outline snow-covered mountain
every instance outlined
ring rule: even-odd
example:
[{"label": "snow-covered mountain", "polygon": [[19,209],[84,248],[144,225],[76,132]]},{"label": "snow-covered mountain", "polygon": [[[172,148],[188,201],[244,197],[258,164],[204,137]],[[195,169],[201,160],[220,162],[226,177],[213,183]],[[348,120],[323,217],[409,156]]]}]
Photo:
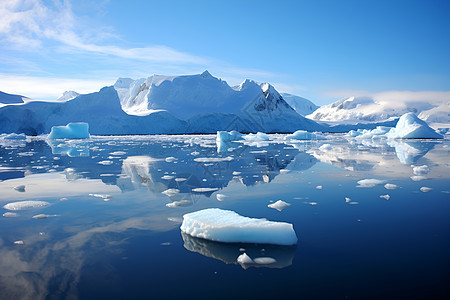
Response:
[{"label": "snow-covered mountain", "polygon": [[19,95],[5,93],[0,91],[0,105],[3,104],[11,104],[22,103],[26,102],[23,100],[29,100],[29,98]]},{"label": "snow-covered mountain", "polygon": [[35,101],[19,105],[8,105],[0,108],[0,131],[7,133],[25,133],[30,135],[48,133],[52,126],[66,124],[70,122],[89,122],[91,134],[160,134],[169,133],[214,133],[219,130],[237,130],[243,132],[292,132],[299,129],[314,131],[324,129],[324,126],[305,118],[297,113],[269,83],[259,84],[251,80],[245,80],[241,85],[232,88],[226,82],[214,77],[206,71],[198,75],[174,76],[162,76],[158,75],[136,80],[121,78],[111,87],[104,87],[98,92],[79,96],[69,101],[61,102],[51,102]]},{"label": "snow-covered mountain", "polygon": [[80,94],[74,91],[70,90],[68,91],[66,91],[61,95],[57,98],[57,101],[68,101],[73,99],[79,96]]},{"label": "snow-covered mountain", "polygon": [[443,123],[450,123],[450,93],[446,92],[405,92],[399,91],[397,92],[387,92],[374,94],[370,96],[366,96],[352,97],[340,100],[328,105],[322,106],[307,117],[314,120],[329,122],[344,122],[348,123],[357,122],[376,122],[386,120],[390,118],[398,118],[405,113],[412,112],[418,115],[422,119],[428,122]]},{"label": "snow-covered mountain", "polygon": [[308,115],[312,113],[319,108],[319,107],[309,100],[305,98],[294,95],[287,93],[281,93],[281,95],[286,102],[299,114],[304,116]]}]

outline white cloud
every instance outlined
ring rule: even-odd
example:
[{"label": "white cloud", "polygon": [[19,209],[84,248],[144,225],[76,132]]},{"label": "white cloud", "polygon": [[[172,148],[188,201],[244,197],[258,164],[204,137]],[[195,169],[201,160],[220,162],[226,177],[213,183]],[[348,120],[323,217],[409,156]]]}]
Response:
[{"label": "white cloud", "polygon": [[0,87],[3,92],[14,94],[18,94],[38,100],[54,100],[65,91],[70,90],[74,90],[81,94],[95,92],[105,86],[113,85],[115,81],[114,79],[79,79],[67,78],[45,77],[10,75],[0,74]]},{"label": "white cloud", "polygon": [[0,40],[4,45],[24,50],[30,49],[42,48],[47,41],[55,41],[76,51],[114,56],[126,59],[133,59],[145,61],[178,63],[187,64],[204,64],[208,62],[208,59],[184,53],[162,45],[155,45],[137,48],[128,48],[112,45],[98,44],[91,41],[92,37],[103,35],[109,37],[113,36],[109,32],[104,33],[94,29],[84,30],[82,35],[77,32],[77,26],[81,26],[72,11],[71,6],[69,1],[60,2],[54,1],[55,7],[53,8],[46,6],[39,0],[8,0],[0,4]]}]

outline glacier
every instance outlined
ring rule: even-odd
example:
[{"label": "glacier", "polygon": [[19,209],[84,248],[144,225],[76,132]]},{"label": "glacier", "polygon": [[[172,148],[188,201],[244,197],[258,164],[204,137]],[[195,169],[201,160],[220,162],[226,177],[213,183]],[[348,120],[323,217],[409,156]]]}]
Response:
[{"label": "glacier", "polygon": [[27,135],[36,135],[49,133],[52,127],[64,125],[70,122],[84,122],[90,124],[90,134],[97,135],[155,134],[215,133],[220,130],[236,130],[242,132],[290,132],[300,129],[316,131],[325,130],[327,126],[319,124],[298,114],[283,98],[274,87],[267,83],[260,84],[248,79],[238,86],[231,87],[224,81],[213,76],[206,71],[199,75],[169,76],[156,75],[136,80],[120,77],[113,86],[105,87],[98,92],[78,96],[74,93],[63,94],[59,102],[34,101],[18,104],[3,105],[0,109],[0,133],[23,133]]},{"label": "glacier", "polygon": [[298,241],[292,224],[281,222],[275,222],[264,219],[257,219],[242,216],[233,211],[215,208],[211,208],[189,213],[184,215],[182,224],[180,228],[182,232],[186,233],[192,236],[214,241],[230,243],[253,243],[283,245],[295,245]]}]

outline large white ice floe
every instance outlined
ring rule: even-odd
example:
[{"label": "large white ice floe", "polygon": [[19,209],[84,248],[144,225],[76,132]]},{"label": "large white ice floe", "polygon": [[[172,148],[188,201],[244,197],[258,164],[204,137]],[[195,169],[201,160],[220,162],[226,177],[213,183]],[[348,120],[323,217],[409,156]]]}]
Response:
[{"label": "large white ice floe", "polygon": [[27,200],[29,201],[24,201],[12,202],[5,205],[3,207],[8,210],[22,210],[26,209],[42,207],[50,205],[51,204],[45,201],[37,201]]},{"label": "large white ice floe", "polygon": [[321,133],[315,132],[317,133],[313,133],[303,130],[298,130],[291,134],[285,136],[285,140],[322,140],[326,139]]},{"label": "large white ice floe", "polygon": [[78,122],[74,123],[70,123],[65,126],[53,126],[49,135],[48,134],[48,139],[83,139],[88,138],[90,137],[89,132],[89,127],[88,123],[81,122]]},{"label": "large white ice floe", "polygon": [[401,116],[395,128],[393,128],[385,135],[391,139],[438,139],[442,138],[442,135],[438,134],[435,130],[428,126],[426,122],[420,119],[413,113],[407,113]]},{"label": "large white ice floe", "polygon": [[233,211],[212,208],[203,210],[183,215],[183,222],[180,228],[183,232],[195,237],[221,242],[232,243],[237,243],[239,242],[248,243],[275,244],[280,245],[293,245],[297,243],[297,238],[292,224],[283,222],[275,222],[264,219],[251,218],[242,216]]},{"label": "large white ice floe", "polygon": [[373,187],[377,185],[381,184],[385,182],[385,180],[373,179],[365,179],[357,181],[358,185],[357,187],[366,187],[368,188]]}]

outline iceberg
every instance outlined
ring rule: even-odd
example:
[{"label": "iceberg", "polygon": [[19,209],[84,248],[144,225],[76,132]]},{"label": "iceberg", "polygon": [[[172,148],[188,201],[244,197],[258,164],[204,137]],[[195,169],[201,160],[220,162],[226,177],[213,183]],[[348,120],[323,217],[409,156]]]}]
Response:
[{"label": "iceberg", "polygon": [[268,205],[269,208],[272,208],[277,210],[281,212],[283,209],[291,205],[291,204],[281,200],[279,200],[274,203]]},{"label": "iceberg", "polygon": [[420,119],[413,113],[407,113],[401,116],[395,128],[393,128],[385,135],[391,139],[440,139],[444,137],[439,134],[433,129],[424,121]]},{"label": "iceberg", "polygon": [[210,208],[191,213],[185,214],[180,228],[182,232],[186,233],[192,236],[214,241],[230,243],[254,243],[284,245],[295,245],[298,241],[292,224],[283,222],[275,222],[264,219],[251,218],[242,216],[233,211],[219,209],[217,208]]},{"label": "iceberg", "polygon": [[22,133],[21,134],[11,133],[9,134],[0,134],[0,139],[7,140],[26,140],[26,135]]},{"label": "iceberg", "polygon": [[299,140],[325,140],[326,138],[320,133],[313,133],[303,130],[298,130],[291,134],[285,136],[285,140],[292,140],[290,139]]},{"label": "iceberg", "polygon": [[76,122],[78,123],[70,123],[65,126],[53,126],[49,135],[48,134],[48,139],[82,139],[89,138],[89,127],[88,123],[80,122]]},{"label": "iceberg", "polygon": [[269,141],[269,138],[267,134],[260,132],[255,133],[257,134],[253,134],[251,133],[243,136],[244,139],[248,141]]}]

